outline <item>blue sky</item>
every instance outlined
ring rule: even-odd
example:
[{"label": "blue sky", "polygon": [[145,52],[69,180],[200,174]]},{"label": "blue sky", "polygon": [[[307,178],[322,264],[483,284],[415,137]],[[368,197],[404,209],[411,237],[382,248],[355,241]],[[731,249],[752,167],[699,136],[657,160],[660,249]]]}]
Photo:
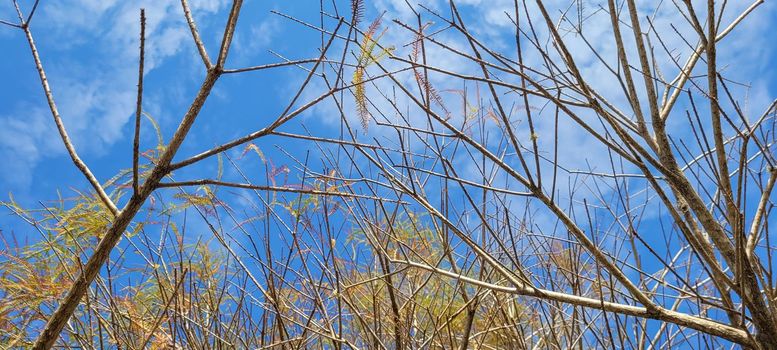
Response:
[{"label": "blue sky", "polygon": [[[204,73],[178,1],[116,1],[72,0],[56,2],[42,2],[32,27],[58,106],[79,154],[102,182],[131,165],[131,119],[134,113],[138,36],[138,9],[145,6],[148,19],[144,111],[157,120],[167,141],[193,97]],[[86,188],[86,183],[71,163],[55,131],[24,36],[19,30],[0,27],[0,52],[4,53],[0,73],[5,83],[0,86],[0,156],[5,171],[0,172],[0,194],[5,198],[11,193],[23,206],[36,207],[39,202],[58,198],[58,190],[66,197]],[[301,70],[291,67],[225,76],[220,80],[176,159],[183,158],[258,129],[277,116],[290,99],[304,75]],[[235,68],[281,61],[270,50],[291,59],[316,58],[321,38],[317,32],[270,12],[275,10],[314,24],[319,23],[318,1],[248,1],[244,6],[227,66]],[[752,115],[759,114],[777,93],[777,57],[769,33],[777,32],[777,5],[765,3],[726,39],[720,46],[720,65],[729,78],[752,87],[736,91],[746,98],[744,108]],[[459,2],[470,29],[486,42],[506,54],[513,55],[513,29],[505,12],[512,13],[512,1],[487,1],[469,0]],[[603,147],[570,122],[561,124],[560,134],[565,143],[575,147],[561,147],[559,157],[569,169],[608,168]],[[229,6],[226,0],[190,1],[197,23],[211,56],[215,55]],[[283,131],[304,132],[305,128],[318,136],[336,136],[340,131],[340,117],[332,103],[321,104],[284,126]],[[578,37],[565,35],[584,73],[595,88],[618,95],[606,72]],[[616,56],[598,1],[586,1],[584,10],[592,16],[585,29],[589,40],[610,61]],[[299,158],[316,149],[310,144],[271,136],[256,143],[277,165],[294,164],[278,150],[287,151]],[[415,20],[402,0],[369,2],[363,28],[383,10],[385,24],[396,18],[410,24]],[[668,32],[672,24],[682,33],[691,30],[672,5],[661,5],[653,25]],[[477,74],[477,67],[443,51],[429,47],[429,60],[435,64]],[[407,33],[394,27],[385,33],[384,40],[400,49],[408,40]],[[678,35],[668,35],[665,44],[676,51],[683,61],[689,50]],[[460,88],[460,81],[434,74],[432,80],[439,90]],[[214,173],[217,164],[211,159],[186,175],[196,178]],[[142,149],[155,145],[154,129],[144,120]],[[303,103],[326,90],[318,80],[303,93]],[[372,125],[364,139],[390,137],[392,131]],[[723,23],[738,15],[749,3],[731,2]],[[546,139],[552,134],[552,119],[538,121],[539,138]],[[13,22],[16,17],[10,2],[0,5],[0,18]],[[453,111],[459,104],[457,94],[442,94]],[[476,171],[465,157],[458,157],[461,169],[469,170],[476,179]],[[21,229],[5,215],[0,215],[5,230]],[[454,47],[467,48],[464,42],[454,36],[444,36]],[[444,9],[444,1],[425,2],[431,9]],[[665,75],[672,76],[677,68],[665,63]],[[654,8],[654,2],[640,2],[646,13]],[[348,2],[336,2],[341,13],[349,10]],[[32,0],[21,1],[22,9],[29,10]],[[540,64],[539,57],[525,57],[532,64]],[[672,118],[680,129],[684,118]],[[357,118],[354,113],[346,116],[353,123]],[[346,111],[355,111],[355,106],[346,104]],[[431,28],[440,28],[439,20]],[[237,157],[241,149],[230,154]]]},{"label": "blue sky", "polygon": [[[146,76],[144,110],[155,118],[168,138],[191,99],[203,72],[177,1],[115,1],[70,0],[42,3],[32,28],[58,104],[78,151],[102,181],[130,165],[131,129],[130,121],[134,110],[137,59],[138,7],[145,7],[148,19]],[[29,204],[56,196],[56,190],[67,191],[68,187],[82,188],[85,183],[72,167],[55,133],[22,31],[3,26],[0,30],[0,51],[3,57],[0,73],[5,83],[0,88],[0,156],[6,171],[0,172],[0,194],[13,193],[17,200]],[[231,76],[221,80],[180,155],[191,154],[257,127],[284,107],[287,95],[293,92],[301,76],[300,71],[290,68]],[[250,1],[245,4],[228,67],[238,67],[279,61],[268,49],[290,58],[315,58],[320,37],[313,31],[268,11],[274,9],[314,23],[318,22],[318,1]],[[749,93],[749,106],[754,112],[764,107],[777,90],[774,45],[769,45],[769,33],[775,33],[775,5],[767,3],[733,33],[721,50],[728,75],[753,86]],[[510,12],[512,1],[485,2],[469,0],[460,2],[474,31],[495,45],[509,48],[511,32],[504,10]],[[228,5],[224,0],[203,0],[190,3],[209,51],[216,51]],[[368,5],[368,19],[386,10],[386,19],[410,18],[403,1],[377,1]],[[338,117],[323,105],[302,119],[307,127],[319,125],[337,132]],[[13,21],[16,16],[9,1],[0,6],[0,18]],[[668,23],[679,21],[671,6],[662,6],[664,13],[657,18]],[[153,143],[153,131],[146,122],[143,132],[145,144]],[[385,36],[389,41],[405,34],[392,30]],[[613,49],[607,40],[596,43],[605,51]],[[593,80],[594,85],[607,86],[607,79]],[[32,1],[21,1],[22,8],[28,10]],[[597,69],[593,63],[588,73],[595,77]],[[314,88],[309,93],[311,97],[323,90]],[[432,8],[439,7],[440,1],[427,3]],[[736,2],[729,7],[743,7],[748,4]],[[447,57],[440,57],[440,65],[448,64]],[[348,5],[342,2],[339,9],[346,12]],[[589,61],[584,57],[579,60],[585,66]],[[732,16],[739,12],[734,9],[727,12]],[[589,10],[599,5],[592,1]],[[605,35],[594,28],[592,33]]]},{"label": "blue sky", "polygon": [[[205,74],[177,1],[127,1],[71,0],[55,2],[43,1],[31,26],[61,112],[78,152],[102,182],[131,165],[131,141],[137,67],[138,8],[145,7],[148,20],[146,74],[143,109],[158,121],[168,141]],[[20,30],[0,26],[1,79],[0,94],[0,199],[5,200],[10,192],[24,206],[38,207],[37,202],[55,199],[59,190],[65,197],[88,187],[82,176],[74,168],[55,132],[24,36]],[[263,127],[283,110],[304,76],[302,70],[292,67],[222,77],[176,158],[180,159]],[[244,5],[227,68],[235,68],[281,61],[269,49],[291,59],[316,58],[321,38],[317,32],[269,12],[275,10],[318,24],[318,1],[248,1]],[[752,115],[759,114],[777,95],[777,47],[771,42],[777,30],[777,5],[768,1],[730,35],[720,47],[720,64],[730,79],[749,85],[749,89],[737,88],[740,96],[746,96],[745,109]],[[504,12],[511,12],[512,1],[459,1],[473,32],[497,49],[511,54],[513,30]],[[607,168],[608,160],[601,146],[571,123],[560,126],[563,143],[560,158],[571,168]],[[211,57],[215,56],[229,4],[224,0],[191,1],[194,15]],[[340,129],[340,118],[331,104],[321,104],[284,127],[282,131],[310,131],[317,136],[336,136]],[[580,39],[567,37],[582,70],[593,86],[609,93],[618,90]],[[290,164],[281,149],[301,158],[309,151],[316,152],[311,144],[270,137],[256,143],[277,164]],[[607,22],[597,17],[597,1],[585,1],[588,13],[595,19],[587,26],[592,44],[610,60],[615,57]],[[368,3],[367,20],[386,10],[385,22],[396,19],[414,23],[402,0],[382,0]],[[671,5],[663,5],[654,25],[665,31],[673,24],[682,32],[690,30]],[[429,51],[430,61],[437,65],[476,73],[476,68],[443,51]],[[409,40],[406,32],[394,29],[388,31],[384,39],[400,47]],[[678,35],[669,35],[666,45],[675,48],[683,61],[689,50]],[[214,173],[216,162],[212,159],[185,175],[195,178]],[[0,229],[24,231],[23,224],[0,212]],[[438,89],[461,88],[455,80],[439,75],[432,78]],[[142,131],[144,147],[152,147],[155,141],[153,128],[145,120]],[[750,3],[732,1],[724,21],[729,21]],[[0,4],[0,19],[13,21],[16,17],[9,1]],[[303,93],[303,102],[323,92],[325,87],[318,81]],[[364,139],[388,137],[389,133],[373,124]],[[539,138],[550,138],[552,122],[539,123]],[[477,175],[471,164],[458,163],[464,170],[464,177]],[[661,67],[669,77],[675,74],[671,63]],[[443,1],[424,2],[432,8],[443,8]],[[455,94],[444,94],[451,106],[457,104]],[[455,46],[466,48],[466,43],[446,36]],[[337,2],[341,12],[348,12],[348,2]],[[20,1],[24,9],[29,9],[32,0]],[[652,1],[639,2],[645,9],[651,9]],[[526,57],[529,62],[540,64],[539,57]],[[682,128],[683,118],[672,118]],[[356,115],[348,115],[350,122],[356,122]],[[614,100],[615,105],[626,103],[622,100]]]},{"label": "blue sky", "polygon": [[[177,2],[171,1],[141,3],[73,1],[43,4],[32,28],[66,125],[80,154],[102,181],[106,180],[118,171],[131,165],[127,156],[131,154],[131,117],[134,113],[135,90],[137,65],[138,8],[144,5],[148,16],[146,78],[143,110],[156,118],[168,139],[188,105],[202,75],[203,71]],[[56,190],[71,186],[80,187],[83,183],[73,167],[67,165],[69,160],[56,136],[24,37],[20,31],[4,28],[0,34],[4,63],[0,74],[13,85],[3,86],[1,106],[2,156],[9,171],[3,172],[0,188],[7,192],[12,191],[20,201],[52,198]],[[280,104],[272,102],[287,89],[291,88],[291,84],[268,84],[262,79],[246,79],[237,76],[224,80],[215,90],[191,139],[181,151],[190,154],[244,131],[260,113],[277,114]],[[275,50],[290,57],[315,54],[315,50],[304,50],[306,34],[298,30],[283,31],[279,17],[267,12],[272,5],[249,2],[246,6],[230,62],[234,65],[250,65],[278,61],[266,53],[270,43],[282,35],[286,39],[272,44]],[[225,1],[191,2],[203,36],[210,50],[215,51],[226,8]],[[144,141],[154,142],[153,130],[146,122],[143,131]],[[289,79],[288,72],[278,71],[272,80],[283,82]],[[9,4],[3,6],[4,18],[11,17]],[[296,7],[283,9],[293,13]]]}]

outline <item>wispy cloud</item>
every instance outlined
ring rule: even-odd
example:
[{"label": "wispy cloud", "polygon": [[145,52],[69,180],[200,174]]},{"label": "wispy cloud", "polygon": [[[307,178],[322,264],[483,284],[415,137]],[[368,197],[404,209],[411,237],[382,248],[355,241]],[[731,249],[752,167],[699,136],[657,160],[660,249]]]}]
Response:
[{"label": "wispy cloud", "polygon": [[[85,156],[102,156],[114,143],[125,140],[125,126],[134,112],[139,38],[139,8],[144,7],[147,15],[146,40],[146,74],[151,73],[171,58],[185,53],[194,58],[194,48],[178,1],[146,1],[133,2],[110,0],[69,0],[53,2],[42,2],[32,25],[53,92],[64,121],[78,151]],[[64,147],[59,143],[48,111],[35,106],[43,106],[42,94],[36,94],[24,99],[5,104],[0,110],[0,157],[7,161],[7,166],[17,170],[12,175],[4,171],[0,178],[13,187],[24,188],[30,186],[30,175],[38,163],[47,157],[63,156]],[[190,3],[195,16],[203,17],[204,26],[208,24],[207,15],[223,10],[226,0],[201,0]],[[164,102],[153,97],[150,102]],[[20,40],[20,33],[13,33]]]}]

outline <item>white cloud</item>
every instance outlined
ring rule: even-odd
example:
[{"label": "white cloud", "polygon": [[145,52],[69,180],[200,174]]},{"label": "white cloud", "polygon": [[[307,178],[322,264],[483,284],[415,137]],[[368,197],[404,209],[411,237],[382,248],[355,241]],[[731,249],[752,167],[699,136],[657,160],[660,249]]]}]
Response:
[{"label": "white cloud", "polygon": [[23,118],[11,118],[5,115],[0,115],[0,155],[2,155],[4,171],[0,172],[3,180],[12,185],[26,187],[31,184],[31,168],[29,164],[38,162],[48,152],[57,148],[59,144],[51,136],[56,134],[56,130],[48,114],[48,110],[27,105],[24,110]]},{"label": "white cloud", "polygon": [[[283,30],[281,21],[278,16],[273,15],[265,18],[248,17],[243,20],[243,25],[248,24],[248,28],[236,31],[230,50],[229,62],[227,64],[228,68],[234,68],[252,66],[260,64],[256,57],[264,57],[269,55],[268,50],[278,48],[272,44],[279,42]],[[273,55],[271,59],[273,62],[281,60]]]},{"label": "white cloud", "polygon": [[[753,85],[747,98],[753,114],[759,115],[765,105],[774,98],[775,92],[766,88],[774,78],[774,46],[766,34],[775,31],[773,19],[777,9],[773,4],[764,4],[723,41],[719,49],[719,64],[729,78]],[[583,75],[594,88],[622,110],[629,110],[624,94],[614,75],[608,71],[604,63],[617,67],[617,57],[609,15],[600,9],[608,4],[602,1],[582,1],[581,18],[585,18],[583,32],[588,44],[577,34],[571,31],[571,24],[561,21],[561,32]],[[666,53],[654,34],[650,36],[661,71],[670,81],[680,70],[669,58],[677,55],[682,66],[696,42],[686,43],[684,38],[693,37],[694,31],[671,2],[664,2],[656,11],[654,1],[639,1],[642,31],[648,31],[652,29],[645,17],[655,14],[653,25],[670,52]],[[513,13],[512,2],[504,1],[483,2],[471,1],[466,4],[459,2],[459,8],[470,30],[487,46],[515,60],[514,29],[504,12]],[[607,173],[612,171],[607,150],[601,143],[567,117],[562,116],[559,125],[559,161],[570,170],[591,170]],[[428,42],[427,48],[431,64],[464,74],[481,75],[478,67],[466,64],[465,60]],[[545,155],[552,155],[555,124],[552,109],[537,113],[535,121],[541,150]],[[396,18],[415,27],[415,18],[403,0],[374,2],[373,14],[385,11],[384,24]],[[397,54],[405,58],[407,48],[401,48],[412,40],[412,34],[396,25],[388,24],[391,28],[382,39],[383,43],[393,44],[401,50]],[[680,100],[675,115],[669,118],[671,134],[684,138],[690,131],[683,113],[688,103]],[[425,115],[398,91],[398,106],[404,111],[409,106],[410,126],[426,128]],[[332,102],[316,106],[309,115],[325,119],[333,125],[337,125],[340,117]],[[553,49],[535,4],[530,2],[530,13],[541,44],[547,44],[546,49]],[[729,2],[722,22],[725,27],[748,6],[750,2]],[[626,23],[621,28],[631,64],[637,68],[639,64],[634,47],[634,39]],[[432,81],[438,90],[462,87],[461,79],[433,74]],[[374,137],[396,140],[396,135],[391,128],[382,128],[371,122],[369,134],[361,140],[368,142]],[[564,201],[568,201],[571,190],[566,185],[579,180],[580,176],[560,172],[558,183]],[[436,37],[442,41],[470,53],[469,45],[461,37],[445,32]],[[461,177],[479,179],[478,173],[466,157],[457,157]],[[544,71],[545,63],[539,55],[528,53],[535,50],[524,40],[524,47],[530,48],[523,58],[527,65]],[[378,109],[393,115],[392,107],[370,85],[368,93],[378,105]],[[632,69],[643,109],[647,111],[644,86],[638,69]],[[347,97],[345,107],[346,116],[353,127],[360,128],[351,99]],[[528,135],[526,119],[521,109],[514,117],[519,135]],[[590,204],[599,202],[593,192],[580,185],[574,199],[588,198]],[[505,94],[503,100],[509,110],[511,103],[522,104],[521,98],[514,94]],[[400,77],[401,84],[416,90],[412,75],[405,74]],[[456,95],[443,95],[449,107],[461,105]],[[378,90],[390,93],[392,84],[384,80],[377,82]],[[591,111],[580,113],[595,129],[597,124]],[[555,22],[565,8],[556,7],[548,9]],[[489,144],[502,133],[495,129],[495,123],[489,123],[492,138]],[[572,24],[577,24],[577,9],[571,8],[569,13]],[[445,7],[444,3],[433,1],[423,3],[437,9]],[[542,108],[545,103],[535,98],[529,100],[534,107]],[[695,74],[704,74],[704,62],[697,63]],[[486,101],[490,99],[487,88],[482,85],[481,94]],[[423,21],[431,20],[440,21],[423,11]],[[474,83],[468,83],[473,103],[475,92]],[[603,191],[611,191],[609,180],[604,180]],[[517,84],[516,78],[501,74],[509,82]],[[621,21],[629,23],[628,15],[624,11]],[[551,60],[563,66],[556,53]],[[701,88],[706,89],[706,82],[703,78],[699,80]],[[602,54],[603,64],[593,52]],[[546,176],[552,172],[544,167],[543,172]],[[459,110],[451,108],[455,118]],[[429,33],[444,25],[439,23]],[[307,99],[315,97],[315,93],[309,93]],[[737,96],[745,96],[741,88]],[[448,16],[448,11],[443,9],[441,13]],[[525,15],[522,24],[527,28]],[[382,63],[396,68],[387,61]],[[625,172],[634,171],[626,166]]]},{"label": "white cloud", "polygon": [[[132,2],[112,0],[69,0],[53,2],[42,2],[31,27],[61,115],[77,149],[82,156],[98,156],[103,154],[115,143],[126,139],[124,129],[135,108],[139,34],[139,7],[147,10],[145,75],[152,72],[167,60],[185,51],[194,59],[195,51],[179,2],[174,0]],[[0,129],[4,134],[0,145],[3,159],[9,159],[12,167],[18,170],[13,176],[4,175],[4,180],[14,184],[29,185],[19,178],[27,178],[38,163],[47,157],[62,156],[64,150],[53,128],[53,122],[48,111],[34,108],[30,124],[29,104],[40,105],[44,103],[42,94],[35,94],[28,100],[13,103],[0,109]],[[225,0],[189,1],[193,12],[198,19],[224,9]],[[147,102],[160,102],[159,98],[148,98],[144,108],[157,109]],[[207,24],[209,18],[205,17],[200,25]],[[21,120],[30,125],[20,126]]]}]

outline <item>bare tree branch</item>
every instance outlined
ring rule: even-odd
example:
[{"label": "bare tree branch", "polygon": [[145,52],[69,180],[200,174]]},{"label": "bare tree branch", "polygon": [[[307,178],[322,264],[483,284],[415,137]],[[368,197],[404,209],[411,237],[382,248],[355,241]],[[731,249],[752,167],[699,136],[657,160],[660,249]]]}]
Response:
[{"label": "bare tree branch", "polygon": [[61,139],[71,159],[90,184],[107,209],[115,216],[119,215],[119,210],[115,205],[91,171],[78,155],[67,132],[59,112],[49,85],[48,80],[29,27],[23,26],[23,30],[27,39],[46,99],[53,118]]},{"label": "bare tree branch", "polygon": [[143,81],[144,71],[145,49],[145,10],[141,8],[140,13],[140,37],[139,60],[136,109],[134,130],[133,149],[133,179],[132,186],[134,195],[139,195],[138,170],[139,157],[140,123],[142,108]]}]

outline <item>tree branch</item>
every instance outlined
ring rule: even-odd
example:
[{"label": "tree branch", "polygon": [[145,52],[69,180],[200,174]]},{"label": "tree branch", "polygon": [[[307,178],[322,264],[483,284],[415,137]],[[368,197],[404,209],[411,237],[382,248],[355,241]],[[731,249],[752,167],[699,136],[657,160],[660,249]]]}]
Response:
[{"label": "tree branch", "polygon": [[141,24],[140,35],[139,62],[136,107],[134,132],[133,149],[133,171],[132,186],[134,195],[139,195],[138,174],[139,152],[139,146],[141,119],[143,87],[145,44],[145,10],[141,8],[140,13],[140,26]]},{"label": "tree branch", "polygon": [[47,102],[61,139],[71,159],[75,165],[85,177],[97,194],[100,199],[113,216],[117,216],[119,211],[99,182],[84,162],[79,157],[70,139],[60,115],[47,79],[47,77],[31,32],[28,26],[23,25],[22,27],[28,42]]}]

